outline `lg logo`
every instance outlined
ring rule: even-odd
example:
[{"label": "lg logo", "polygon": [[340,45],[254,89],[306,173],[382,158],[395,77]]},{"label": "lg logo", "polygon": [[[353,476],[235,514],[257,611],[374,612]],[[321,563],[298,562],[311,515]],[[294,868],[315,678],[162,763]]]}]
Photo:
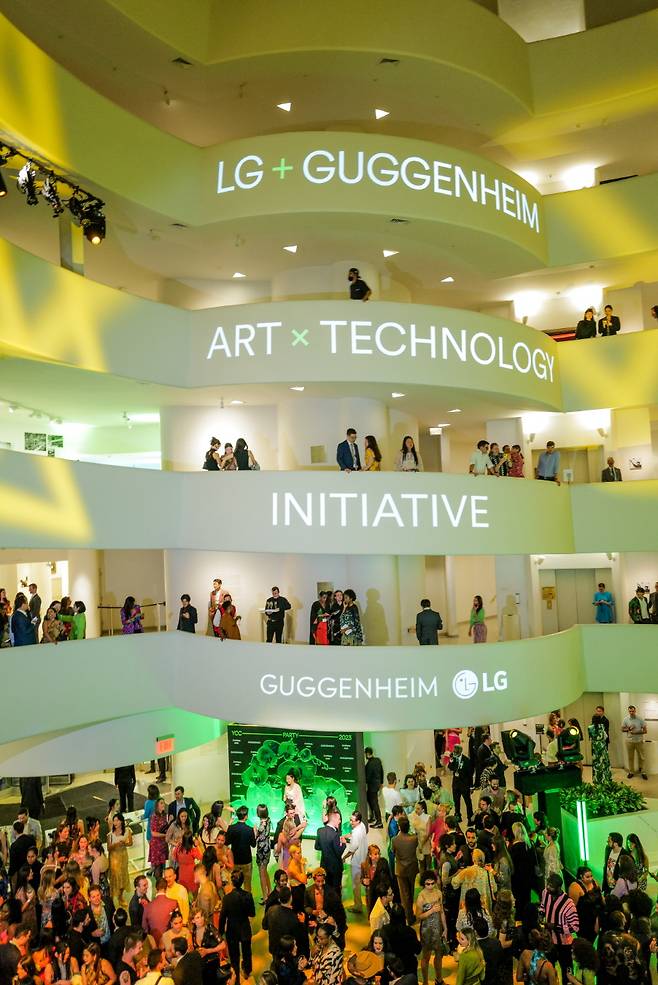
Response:
[{"label": "lg logo", "polygon": [[[463,670],[454,675],[452,686],[454,694],[461,699],[468,699],[474,696],[477,692],[480,686],[480,680],[477,674],[469,670]],[[506,672],[498,670],[493,676],[493,680],[490,682],[488,673],[483,671],[481,680],[483,692],[489,692],[506,690],[508,685]]]}]

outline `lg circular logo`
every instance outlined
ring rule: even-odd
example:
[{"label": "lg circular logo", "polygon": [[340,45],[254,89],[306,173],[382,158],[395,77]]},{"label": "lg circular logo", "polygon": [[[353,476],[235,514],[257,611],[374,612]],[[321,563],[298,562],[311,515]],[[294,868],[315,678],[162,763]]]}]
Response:
[{"label": "lg circular logo", "polygon": [[469,670],[462,670],[457,673],[453,679],[452,685],[454,693],[459,699],[467,699],[473,697],[478,690],[479,684],[478,678],[476,674]]}]

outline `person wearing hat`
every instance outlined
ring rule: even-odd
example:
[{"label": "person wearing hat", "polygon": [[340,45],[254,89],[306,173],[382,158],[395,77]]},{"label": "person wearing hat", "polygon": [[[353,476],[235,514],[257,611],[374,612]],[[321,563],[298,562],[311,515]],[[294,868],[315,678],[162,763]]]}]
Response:
[{"label": "person wearing hat", "polygon": [[348,280],[350,283],[350,299],[354,300],[367,301],[370,299],[372,293],[371,290],[365,281],[361,279],[358,268],[352,267],[348,273]]},{"label": "person wearing hat", "polygon": [[348,974],[345,979],[344,985],[366,985],[374,980],[375,976],[381,975],[384,967],[384,960],[383,956],[367,950],[363,950],[352,955],[347,962],[347,970]]},{"label": "person wearing hat", "polygon": [[631,621],[636,624],[651,624],[648,603],[645,594],[645,589],[638,584],[635,595],[630,601],[628,606],[628,610]]}]

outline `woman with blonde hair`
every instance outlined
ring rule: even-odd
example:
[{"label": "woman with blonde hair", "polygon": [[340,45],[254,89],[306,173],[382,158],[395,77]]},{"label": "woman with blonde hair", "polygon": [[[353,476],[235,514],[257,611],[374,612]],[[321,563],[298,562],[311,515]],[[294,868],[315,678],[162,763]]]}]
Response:
[{"label": "woman with blonde hair", "polygon": [[475,931],[471,928],[465,927],[457,932],[458,950],[458,961],[456,985],[480,985],[485,976],[485,963],[482,951],[478,943]]},{"label": "woman with blonde hair", "polygon": [[288,879],[288,884],[291,889],[292,895],[293,909],[298,913],[303,913],[304,909],[304,899],[305,889],[308,877],[306,871],[305,864],[300,845],[296,843],[292,843],[289,848]]},{"label": "woman with blonde hair", "polygon": [[41,929],[49,929],[52,927],[51,914],[52,905],[54,899],[58,898],[59,892],[55,884],[56,878],[56,870],[53,868],[42,868],[41,876],[38,891],[38,896],[41,908]]}]

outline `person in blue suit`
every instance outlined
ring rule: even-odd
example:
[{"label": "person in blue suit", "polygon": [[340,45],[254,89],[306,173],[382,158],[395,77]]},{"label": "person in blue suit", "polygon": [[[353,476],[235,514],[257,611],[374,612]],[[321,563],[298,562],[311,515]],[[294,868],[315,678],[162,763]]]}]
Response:
[{"label": "person in blue suit", "polygon": [[11,629],[15,646],[31,645],[36,643],[35,627],[32,621],[27,598],[24,593],[19,593],[16,597],[14,611],[11,620]]},{"label": "person in blue suit", "polygon": [[361,470],[361,466],[359,450],[356,443],[357,433],[353,428],[348,428],[346,434],[346,440],[338,444],[337,448],[336,459],[340,470],[348,472]]}]

